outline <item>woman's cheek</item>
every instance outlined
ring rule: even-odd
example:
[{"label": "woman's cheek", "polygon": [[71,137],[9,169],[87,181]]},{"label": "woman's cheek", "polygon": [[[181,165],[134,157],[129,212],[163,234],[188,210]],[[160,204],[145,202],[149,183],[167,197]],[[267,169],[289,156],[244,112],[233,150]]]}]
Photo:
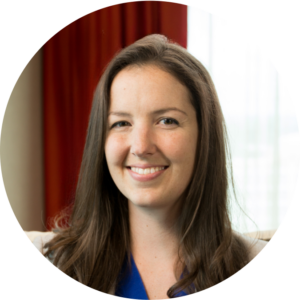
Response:
[{"label": "woman's cheek", "polygon": [[194,151],[191,149],[189,145],[191,145],[190,137],[188,135],[180,133],[176,133],[178,134],[173,134],[161,139],[161,144],[167,153],[165,153],[171,160],[176,161],[180,161],[185,159],[187,155],[190,151]]},{"label": "woman's cheek", "polygon": [[126,138],[123,137],[125,136],[119,135],[112,135],[107,138],[105,149],[107,161],[109,165],[114,166],[119,165],[123,163],[125,159],[127,154],[126,149],[127,149],[126,144]]}]

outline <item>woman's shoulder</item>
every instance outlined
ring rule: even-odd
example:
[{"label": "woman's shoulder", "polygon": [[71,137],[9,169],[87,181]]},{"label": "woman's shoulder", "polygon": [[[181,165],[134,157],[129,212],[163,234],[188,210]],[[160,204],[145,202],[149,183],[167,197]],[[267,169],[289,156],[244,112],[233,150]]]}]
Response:
[{"label": "woman's shoulder", "polygon": [[250,248],[249,263],[249,277],[250,275],[249,286],[251,288],[265,290],[269,290],[269,242],[264,241],[250,237],[235,231],[234,233],[246,244],[246,246]]}]

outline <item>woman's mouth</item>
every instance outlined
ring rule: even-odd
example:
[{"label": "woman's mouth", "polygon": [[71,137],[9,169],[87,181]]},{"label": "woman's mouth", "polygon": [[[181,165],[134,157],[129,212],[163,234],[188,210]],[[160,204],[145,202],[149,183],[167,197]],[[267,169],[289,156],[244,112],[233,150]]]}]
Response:
[{"label": "woman's mouth", "polygon": [[143,181],[141,182],[148,181],[154,179],[163,173],[168,167],[169,166],[162,166],[158,167],[150,167],[146,168],[132,167],[127,167],[132,178],[138,181]]},{"label": "woman's mouth", "polygon": [[148,174],[152,174],[159,171],[163,170],[167,168],[167,166],[163,167],[157,167],[145,168],[129,167],[132,171],[138,174],[144,174],[144,175]]}]

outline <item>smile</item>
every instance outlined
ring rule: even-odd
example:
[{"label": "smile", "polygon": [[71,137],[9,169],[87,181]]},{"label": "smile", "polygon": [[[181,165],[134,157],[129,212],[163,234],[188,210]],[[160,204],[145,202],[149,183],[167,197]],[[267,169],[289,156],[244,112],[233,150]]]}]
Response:
[{"label": "smile", "polygon": [[127,167],[127,169],[129,172],[129,173],[133,179],[138,181],[143,182],[152,180],[156,178],[162,174],[167,170],[168,166],[164,166],[164,167],[139,168],[137,167]]},{"label": "smile", "polygon": [[167,168],[168,167],[158,167],[144,168],[146,169],[140,168],[130,167],[132,171],[138,174],[144,174],[144,175],[148,174],[152,174],[156,172],[160,171]]}]

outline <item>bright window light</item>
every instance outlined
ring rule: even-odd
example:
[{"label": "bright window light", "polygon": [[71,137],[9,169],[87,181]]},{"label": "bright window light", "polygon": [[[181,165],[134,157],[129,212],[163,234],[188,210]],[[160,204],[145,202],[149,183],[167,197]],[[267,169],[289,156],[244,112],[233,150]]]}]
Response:
[{"label": "bright window light", "polygon": [[232,154],[233,171],[238,203],[246,213],[248,217],[239,210],[237,204],[233,201],[231,208],[231,212],[234,229],[243,232],[277,229],[283,219],[286,212],[296,184],[298,174],[300,158],[300,142],[296,116],[293,109],[293,104],[276,69],[256,45],[248,44],[247,37],[242,35],[238,30],[238,24],[233,24],[209,13],[198,9],[188,7],[188,51],[196,57],[208,70],[214,81],[226,122]]}]

